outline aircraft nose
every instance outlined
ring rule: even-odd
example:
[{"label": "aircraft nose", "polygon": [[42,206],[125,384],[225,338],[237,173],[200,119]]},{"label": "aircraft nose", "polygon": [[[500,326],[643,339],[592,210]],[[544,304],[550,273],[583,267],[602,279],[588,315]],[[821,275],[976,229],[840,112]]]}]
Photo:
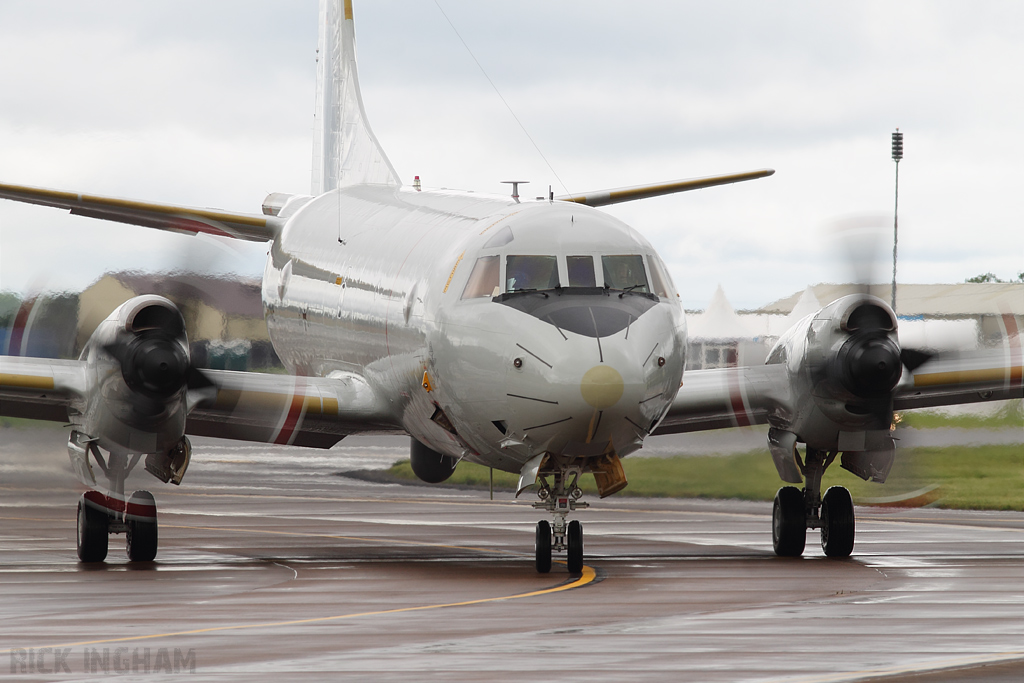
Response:
[{"label": "aircraft nose", "polygon": [[536,335],[518,334],[506,376],[506,389],[511,416],[509,426],[515,433],[514,439],[528,444],[533,452],[551,452],[574,456],[594,456],[613,450],[623,455],[638,448],[670,396],[658,402],[673,381],[678,387],[678,377],[671,379],[653,349],[669,346],[664,340],[653,340],[653,331],[644,334],[634,326],[627,339],[625,330],[607,337],[564,336],[535,328]]},{"label": "aircraft nose", "polygon": [[622,376],[615,368],[608,365],[596,365],[585,372],[580,383],[580,392],[584,401],[597,410],[605,410],[615,405],[621,398],[624,392],[624,381]]}]

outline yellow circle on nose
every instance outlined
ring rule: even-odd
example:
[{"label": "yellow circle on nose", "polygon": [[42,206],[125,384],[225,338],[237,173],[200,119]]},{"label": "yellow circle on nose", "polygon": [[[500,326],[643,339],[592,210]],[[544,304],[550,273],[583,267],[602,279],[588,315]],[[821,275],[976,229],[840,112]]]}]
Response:
[{"label": "yellow circle on nose", "polygon": [[607,365],[599,365],[593,367],[584,374],[580,387],[582,396],[586,402],[598,410],[604,410],[614,405],[622,396],[624,389],[623,378],[617,370]]}]

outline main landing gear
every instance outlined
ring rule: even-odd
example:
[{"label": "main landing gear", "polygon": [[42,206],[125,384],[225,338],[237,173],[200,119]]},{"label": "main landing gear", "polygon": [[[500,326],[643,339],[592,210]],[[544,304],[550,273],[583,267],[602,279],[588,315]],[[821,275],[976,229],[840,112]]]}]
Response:
[{"label": "main landing gear", "polygon": [[125,533],[126,537],[126,548],[128,559],[134,562],[150,562],[156,557],[158,542],[158,528],[155,499],[149,491],[136,491],[127,500],[122,502],[110,495],[90,490],[82,495],[78,505],[77,528],[77,554],[82,563],[104,562],[108,551],[108,535]]},{"label": "main landing gear", "polygon": [[533,508],[547,510],[553,516],[553,525],[544,519],[537,523],[535,545],[535,560],[536,568],[539,573],[549,573],[552,566],[552,552],[565,550],[567,554],[567,563],[569,574],[580,575],[583,569],[583,532],[581,523],[576,520],[567,522],[566,518],[572,510],[588,508],[588,504],[580,501],[583,492],[577,485],[581,470],[577,467],[570,467],[553,474],[554,486],[550,486],[543,475],[539,477],[541,485],[538,491],[539,501],[533,503]]},{"label": "main landing gear", "polygon": [[[82,563],[103,562],[107,555],[109,534],[125,534],[128,560],[135,562],[150,562],[156,557],[158,543],[158,529],[156,505],[153,495],[147,491],[136,491],[126,498],[124,493],[126,477],[142,457],[111,453],[104,460],[94,442],[79,439],[76,444],[74,434],[71,441],[78,446],[77,451],[70,446],[71,451],[91,454],[107,478],[108,488],[86,491],[79,500],[77,518],[77,554]],[[90,466],[84,480],[96,483]],[[72,463],[81,464],[73,458]]]},{"label": "main landing gear", "polygon": [[850,555],[854,546],[855,528],[854,510],[851,495],[846,488],[838,486],[829,487],[822,498],[820,491],[821,476],[835,458],[837,453],[807,448],[801,470],[805,478],[805,486],[803,490],[790,486],[779,489],[774,500],[772,524],[773,545],[775,553],[780,556],[797,557],[804,552],[807,528],[820,528],[822,548],[827,557],[844,558]]}]

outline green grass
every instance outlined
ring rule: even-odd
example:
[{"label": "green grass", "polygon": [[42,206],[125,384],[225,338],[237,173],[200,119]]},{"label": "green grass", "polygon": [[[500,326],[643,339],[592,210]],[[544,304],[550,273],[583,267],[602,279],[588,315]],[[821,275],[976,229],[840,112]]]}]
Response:
[{"label": "green grass", "polygon": [[11,417],[5,416],[0,416],[0,428],[7,429],[7,428],[22,429],[64,429],[66,422],[53,421]]},{"label": "green grass", "polygon": [[[850,489],[855,501],[901,495],[937,483],[940,507],[963,509],[991,509],[1024,510],[1024,445],[989,445],[973,447],[919,448],[898,450],[897,459],[886,485],[865,482],[834,464],[823,477],[822,490],[832,485],[842,485]],[[627,458],[622,461],[630,485],[618,496],[720,498],[771,501],[781,484],[768,452],[757,451],[727,456],[685,456],[670,458]],[[447,483],[487,487],[488,468],[463,461]],[[517,475],[494,471],[495,489],[506,490],[515,489]],[[415,479],[408,462],[404,460],[392,467],[388,474],[401,479]],[[596,494],[593,477],[585,474],[580,484],[587,494]]]},{"label": "green grass", "polygon": [[997,411],[987,415],[946,413],[939,411],[905,411],[900,413],[899,424],[903,426],[922,428],[951,427],[969,429],[992,429],[1016,427],[1024,430],[1024,402],[1018,400],[999,402],[1003,404]]}]

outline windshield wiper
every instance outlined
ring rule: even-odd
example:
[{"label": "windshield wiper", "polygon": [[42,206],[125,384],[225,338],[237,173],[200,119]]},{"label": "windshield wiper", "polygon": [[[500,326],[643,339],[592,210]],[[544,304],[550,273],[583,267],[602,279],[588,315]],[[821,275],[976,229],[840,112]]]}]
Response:
[{"label": "windshield wiper", "polygon": [[546,298],[550,298],[546,291],[540,291],[536,288],[518,288],[508,292],[509,294],[530,293],[538,293],[542,295]]},{"label": "windshield wiper", "polygon": [[646,286],[640,283],[623,288],[621,293],[619,294],[619,298],[623,298],[625,293],[632,293],[633,290],[639,287]]}]

